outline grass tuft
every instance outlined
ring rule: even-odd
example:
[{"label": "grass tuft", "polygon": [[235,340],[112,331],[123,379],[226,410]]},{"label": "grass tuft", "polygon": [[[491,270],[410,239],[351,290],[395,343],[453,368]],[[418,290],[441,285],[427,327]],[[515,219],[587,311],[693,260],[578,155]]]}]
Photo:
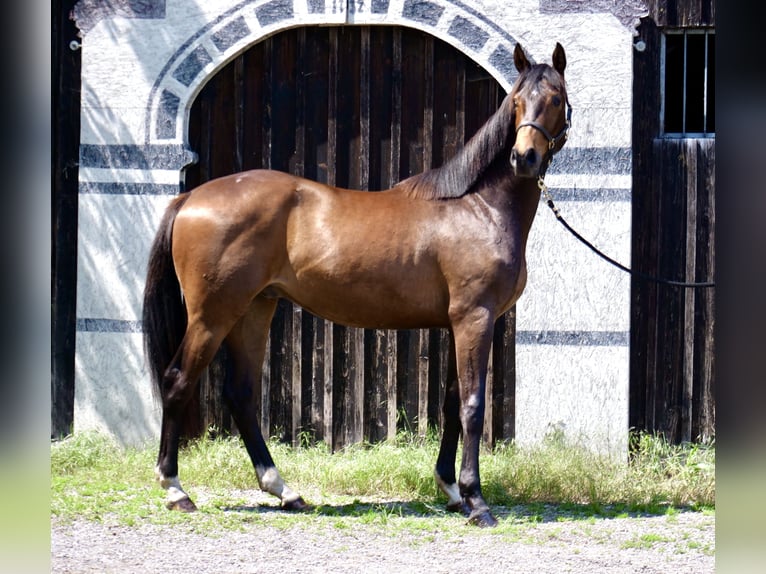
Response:
[{"label": "grass tuft", "polygon": [[[598,456],[555,437],[534,448],[521,448],[512,443],[498,445],[494,451],[481,453],[482,488],[489,505],[505,507],[528,522],[549,520],[552,507],[555,521],[600,516],[618,517],[636,513],[673,515],[678,508],[715,512],[715,443],[672,445],[657,435],[637,434],[632,437],[630,460],[626,462]],[[268,445],[283,478],[317,508],[313,516],[335,520],[335,528],[350,527],[342,521],[354,517],[366,523],[385,523],[407,517],[439,516],[443,520],[444,495],[434,485],[433,470],[440,442],[434,434],[424,438],[402,433],[394,440],[373,444],[357,444],[331,454],[326,445],[305,440],[295,448],[273,440]],[[163,509],[164,497],[154,478],[156,446],[123,449],[107,437],[92,433],[81,433],[51,444],[51,513],[61,519],[111,520],[130,525],[145,521],[174,524],[184,519]],[[200,490],[206,497],[196,520],[239,529],[244,523],[265,519],[244,499],[242,491],[257,489],[257,480],[244,447],[236,436],[192,441],[179,452],[180,479],[194,499]],[[291,515],[286,524],[306,520],[305,515]],[[245,514],[231,513],[231,509],[251,509]]]}]

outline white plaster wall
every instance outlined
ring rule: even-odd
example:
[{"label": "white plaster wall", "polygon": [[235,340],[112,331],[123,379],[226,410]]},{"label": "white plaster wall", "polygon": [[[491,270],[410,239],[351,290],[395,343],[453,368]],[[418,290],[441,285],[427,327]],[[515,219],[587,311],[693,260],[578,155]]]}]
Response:
[{"label": "white plaster wall", "polygon": [[[82,41],[82,156],[106,154],[109,161],[84,161],[81,170],[78,279],[75,429],[104,428],[129,443],[157,436],[160,414],[152,398],[137,329],[147,254],[163,209],[181,179],[188,112],[197,93],[216,70],[261,38],[292,26],[322,24],[402,24],[422,29],[462,50],[496,77],[507,90],[511,84],[489,62],[499,41],[497,32],[476,52],[449,33],[449,23],[458,15],[490,33],[494,24],[518,41],[535,60],[548,62],[557,40],[565,47],[568,62],[566,74],[574,121],[566,149],[631,148],[632,31],[610,12],[606,1],[591,2],[605,7],[598,13],[541,13],[539,0],[463,0],[459,5],[446,0],[431,0],[444,10],[436,25],[406,19],[401,15],[406,0],[391,0],[386,13],[373,14],[371,0],[357,1],[351,12],[341,0],[326,0],[323,13],[310,13],[308,0],[294,0],[292,18],[263,26],[254,9],[267,3],[236,0],[167,0],[162,20],[112,15],[101,19],[84,33]],[[596,450],[623,453],[627,450],[627,423],[629,284],[627,277],[608,266],[567,234],[542,203],[528,243],[529,283],[518,305],[518,329],[522,337],[517,352],[517,439],[524,444],[538,442],[549,428],[562,428],[568,436]],[[565,173],[558,172],[556,159],[546,180],[555,197],[558,189],[578,192],[606,189],[624,192],[617,200],[556,200],[569,222],[620,261],[630,261],[630,170],[614,173],[587,164]],[[535,332],[570,332],[616,333],[623,342],[594,345],[536,342]],[[159,99],[165,89],[181,98],[172,136],[160,137],[152,127],[164,114]],[[200,45],[213,59],[185,86],[172,73]],[[211,36],[241,16],[252,33],[219,51]],[[152,155],[160,144],[170,146],[167,160],[123,161],[107,146],[124,146]],[[150,193],[110,191],[122,189],[150,189]]]}]

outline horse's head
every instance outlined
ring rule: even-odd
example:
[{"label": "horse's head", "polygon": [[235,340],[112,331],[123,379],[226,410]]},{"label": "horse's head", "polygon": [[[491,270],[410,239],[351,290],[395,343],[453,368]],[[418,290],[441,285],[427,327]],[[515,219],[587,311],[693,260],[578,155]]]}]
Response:
[{"label": "horse's head", "polygon": [[563,147],[566,140],[571,110],[567,97],[564,76],[566,59],[563,47],[557,42],[552,58],[552,66],[545,64],[530,64],[521,46],[517,44],[514,53],[514,63],[520,75],[514,87],[512,100],[514,123],[516,135],[515,142],[510,155],[510,163],[516,175],[524,177],[536,177],[543,175],[553,154]]}]

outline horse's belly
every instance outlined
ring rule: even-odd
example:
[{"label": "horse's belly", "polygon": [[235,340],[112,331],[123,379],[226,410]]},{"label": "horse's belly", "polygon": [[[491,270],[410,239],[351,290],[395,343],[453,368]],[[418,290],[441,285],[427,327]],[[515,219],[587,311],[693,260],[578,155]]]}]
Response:
[{"label": "horse's belly", "polygon": [[281,295],[316,315],[339,324],[356,327],[388,329],[400,329],[448,326],[448,299],[438,286],[438,281],[394,281],[389,277],[352,274],[346,277],[318,276],[308,273],[284,283],[277,288]]}]

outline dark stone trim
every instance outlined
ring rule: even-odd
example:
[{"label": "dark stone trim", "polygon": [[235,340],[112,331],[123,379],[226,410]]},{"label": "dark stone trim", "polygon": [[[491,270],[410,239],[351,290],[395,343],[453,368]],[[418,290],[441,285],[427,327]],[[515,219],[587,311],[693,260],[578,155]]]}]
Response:
[{"label": "dark stone trim", "polygon": [[[132,182],[80,182],[79,187],[79,194],[104,195],[129,195],[152,196],[174,196],[183,191],[181,184],[136,183]],[[555,202],[586,202],[591,203],[614,202],[631,202],[631,189],[620,188],[548,188]]]},{"label": "dark stone trim", "polygon": [[565,147],[555,155],[548,173],[565,174],[602,174],[629,175],[631,171],[631,147],[625,147]]},{"label": "dark stone trim", "polygon": [[[627,188],[552,188],[548,187],[554,202],[587,202],[591,203],[614,202],[631,202],[631,189]],[[541,197],[541,201],[546,201]]]},{"label": "dark stone trim", "polygon": [[325,0],[307,0],[308,10],[310,14],[322,14],[326,12]]},{"label": "dark stone trim", "polygon": [[372,0],[371,5],[371,13],[378,14],[387,13],[389,8],[389,0]]},{"label": "dark stone trim", "polygon": [[190,86],[194,79],[203,69],[207,65],[213,61],[211,56],[202,46],[198,46],[189,54],[173,72],[173,77],[185,86]]},{"label": "dark stone trim", "polygon": [[456,16],[452,22],[448,30],[448,34],[458,39],[466,46],[476,51],[480,50],[486,43],[489,38],[489,34],[466,19],[460,16]]},{"label": "dark stone trim", "polygon": [[[629,342],[629,331],[559,331],[550,330],[546,331],[516,331],[516,345],[586,346],[613,347],[627,347]],[[142,333],[142,321],[97,318],[78,318],[76,322],[76,332],[121,333]]]},{"label": "dark stone trim", "polygon": [[114,319],[94,318],[78,318],[76,321],[76,332],[82,332],[115,333],[140,333],[143,331],[141,321],[134,321]]},{"label": "dark stone trim", "polygon": [[71,18],[79,29],[81,38],[86,34],[102,20],[116,16],[140,19],[160,19],[166,17],[166,0],[111,0],[107,1],[101,0],[79,0],[72,10]]},{"label": "dark stone trim", "polygon": [[257,7],[255,10],[256,16],[261,26],[265,27],[284,20],[288,20],[294,18],[294,9],[293,0],[272,0],[272,1]]},{"label": "dark stone trim", "polygon": [[174,139],[176,132],[177,115],[180,104],[180,97],[167,90],[163,90],[160,99],[159,107],[157,111],[157,137],[163,139]]},{"label": "dark stone trim", "polygon": [[544,331],[516,331],[516,345],[542,345],[565,346],[594,346],[625,347],[629,346],[629,331],[563,331],[548,330]]},{"label": "dark stone trim", "polygon": [[[507,47],[504,45],[499,45],[490,56],[489,59],[490,64],[496,69],[501,72],[507,81],[512,84],[515,82],[518,77],[518,72],[515,67],[512,54],[511,49],[515,48],[515,41],[512,47]],[[533,63],[530,57],[530,61]]]},{"label": "dark stone trim", "polygon": [[211,39],[213,43],[220,52],[224,52],[239,41],[249,35],[251,31],[244,18],[240,16],[212,35]]},{"label": "dark stone trim", "polygon": [[437,25],[444,11],[443,7],[427,0],[405,0],[402,13],[402,17],[433,26]]},{"label": "dark stone trim", "polygon": [[146,170],[159,169],[175,169],[179,170],[197,160],[196,154],[180,145],[176,144],[137,145],[121,144],[107,145],[81,144],[80,149],[80,167],[86,167],[120,169],[142,169]]},{"label": "dark stone trim", "polygon": [[[196,154],[178,144],[108,145],[82,144],[80,148],[80,165],[84,167],[138,169],[180,169],[196,161]],[[598,174],[629,175],[631,168],[631,148],[610,147],[604,148],[564,148],[554,157],[549,173],[564,174]],[[572,194],[589,194],[590,190],[571,190]]]},{"label": "dark stone trim", "polygon": [[180,193],[182,190],[181,184],[134,183],[130,182],[81,182],[79,186],[79,193],[91,195],[125,195],[129,196],[133,195],[146,196],[174,196]]}]

